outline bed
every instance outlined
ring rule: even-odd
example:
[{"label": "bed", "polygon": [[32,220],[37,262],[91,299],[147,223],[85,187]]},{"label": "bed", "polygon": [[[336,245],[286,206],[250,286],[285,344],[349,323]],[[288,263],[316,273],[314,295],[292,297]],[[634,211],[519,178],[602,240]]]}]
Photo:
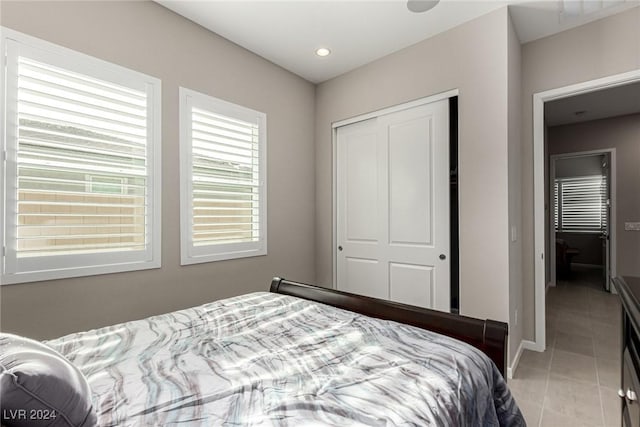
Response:
[{"label": "bed", "polygon": [[63,355],[84,374],[91,391],[91,400],[100,426],[321,426],[328,425],[405,426],[520,426],[526,424],[503,378],[505,358],[506,324],[486,321],[358,296],[320,287],[274,278],[269,292],[257,292],[145,319],[69,335],[45,343]]}]

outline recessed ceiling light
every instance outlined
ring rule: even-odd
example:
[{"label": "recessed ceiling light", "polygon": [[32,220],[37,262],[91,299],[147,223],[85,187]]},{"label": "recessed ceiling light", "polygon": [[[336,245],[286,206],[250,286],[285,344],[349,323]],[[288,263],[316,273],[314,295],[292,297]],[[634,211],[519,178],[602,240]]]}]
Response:
[{"label": "recessed ceiling light", "polygon": [[407,7],[411,12],[420,13],[425,12],[431,9],[436,6],[439,2],[439,0],[407,0]]},{"label": "recessed ceiling light", "polygon": [[318,48],[315,53],[316,53],[317,56],[324,57],[328,56],[331,52],[328,48]]}]

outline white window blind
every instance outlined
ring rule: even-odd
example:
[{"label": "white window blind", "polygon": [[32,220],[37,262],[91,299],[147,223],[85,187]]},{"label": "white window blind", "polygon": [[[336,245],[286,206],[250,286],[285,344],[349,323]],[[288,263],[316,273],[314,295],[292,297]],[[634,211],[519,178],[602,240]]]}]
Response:
[{"label": "white window blind", "polygon": [[187,264],[260,255],[266,254],[266,213],[265,170],[266,118],[264,114],[186,89],[181,88],[181,121],[182,239],[182,263]]},{"label": "white window blind", "polygon": [[[77,53],[28,38],[24,41],[7,41],[8,65],[6,89],[8,130],[5,144],[8,151],[6,213],[7,235],[5,273],[9,282],[27,281],[154,267],[159,265],[159,247],[154,247],[159,220],[156,211],[159,194],[155,194],[151,185],[159,183],[159,176],[153,177],[160,149],[155,147],[159,132],[155,128],[159,84],[156,80]],[[86,72],[101,66],[101,73]]]},{"label": "white window blind", "polygon": [[559,184],[558,180],[555,180],[554,185],[554,225],[556,230],[560,229],[559,228],[559,215],[560,211],[559,194]]},{"label": "white window blind", "polygon": [[556,229],[565,232],[601,232],[607,229],[607,182],[605,176],[592,176],[590,177],[560,178],[556,180],[557,193],[556,200]]},{"label": "white window blind", "polygon": [[[115,250],[143,250],[146,244],[145,213],[147,208],[146,185],[146,93],[130,90],[24,58],[18,58],[18,242],[17,257],[110,251]],[[121,187],[123,179],[129,182],[124,194]]]}]

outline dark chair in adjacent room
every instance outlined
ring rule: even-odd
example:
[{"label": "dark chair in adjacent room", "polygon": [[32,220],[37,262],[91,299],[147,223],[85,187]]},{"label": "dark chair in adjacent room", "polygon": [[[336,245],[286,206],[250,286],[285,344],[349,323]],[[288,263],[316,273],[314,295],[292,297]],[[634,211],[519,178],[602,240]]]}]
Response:
[{"label": "dark chair in adjacent room", "polygon": [[579,249],[569,247],[565,240],[561,239],[556,239],[556,270],[557,278],[562,279],[566,279],[570,277],[571,271],[571,262],[574,257],[580,254]]}]

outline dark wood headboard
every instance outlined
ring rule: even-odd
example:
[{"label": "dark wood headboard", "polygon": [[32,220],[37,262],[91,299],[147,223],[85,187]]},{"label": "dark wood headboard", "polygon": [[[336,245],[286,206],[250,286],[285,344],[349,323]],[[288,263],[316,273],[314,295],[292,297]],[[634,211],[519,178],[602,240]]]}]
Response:
[{"label": "dark wood headboard", "polygon": [[362,296],[313,285],[299,283],[276,277],[271,283],[270,292],[293,296],[322,303],[368,316],[382,319],[395,321],[432,331],[464,341],[481,350],[492,360],[505,378],[505,373],[507,357],[507,341],[508,327],[507,323],[490,320],[484,320],[427,309],[369,297]]}]

